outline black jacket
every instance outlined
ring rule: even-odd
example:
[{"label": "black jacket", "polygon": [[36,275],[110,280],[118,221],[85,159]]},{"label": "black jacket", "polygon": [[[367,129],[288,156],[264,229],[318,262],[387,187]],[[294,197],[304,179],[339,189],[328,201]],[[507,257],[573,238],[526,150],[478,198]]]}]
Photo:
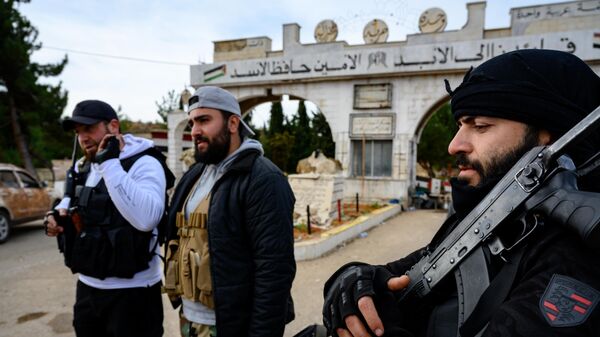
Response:
[{"label": "black jacket", "polygon": [[[290,291],[296,268],[295,264],[292,216],[295,198],[286,178],[278,168],[256,150],[246,150],[239,155],[227,171],[212,187],[208,220],[208,232],[211,268],[216,315],[216,328],[220,337],[261,336],[282,336],[285,324],[293,319],[294,314]],[[203,171],[204,165],[196,164],[182,177],[173,195],[169,215],[168,240],[175,239],[177,234],[175,219],[192,187]]]},{"label": "black jacket", "polygon": [[[600,292],[600,269],[598,265],[600,254],[586,247],[577,235],[553,223],[547,223],[528,240],[509,294],[500,306],[495,310],[482,337],[523,336],[531,337],[538,336],[597,336],[600,329],[600,307],[590,308],[591,312],[585,321],[581,324],[569,327],[552,327],[544,316],[543,306],[545,293],[554,275],[565,276],[578,281]],[[453,275],[449,275],[440,285],[434,294],[426,301],[405,311],[402,321],[402,326],[416,336],[451,336],[447,329],[440,322],[440,317],[448,315],[456,320],[452,324],[455,328],[457,318],[456,303],[456,285]],[[387,264],[386,268],[396,275],[401,275],[411,266],[416,263],[427,251],[425,247],[402,259]],[[442,227],[432,242],[429,251],[449,232]],[[568,316],[572,309],[568,302],[565,307],[559,308]],[[443,313],[450,308],[453,313]],[[495,261],[497,266],[503,262]],[[600,298],[596,298],[593,302],[598,302]]]}]

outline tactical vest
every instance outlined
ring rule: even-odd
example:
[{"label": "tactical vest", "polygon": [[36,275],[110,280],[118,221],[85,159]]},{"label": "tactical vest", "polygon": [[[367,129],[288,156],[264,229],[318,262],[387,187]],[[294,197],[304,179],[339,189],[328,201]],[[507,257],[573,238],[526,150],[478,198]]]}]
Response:
[{"label": "tactical vest", "polygon": [[[95,187],[84,186],[89,171],[82,170],[83,179],[77,179],[81,184],[76,186],[75,197],[71,199],[71,208],[75,207],[77,213],[84,227],[73,239],[71,253],[65,256],[65,262],[73,273],[79,273],[101,279],[108,277],[131,278],[137,273],[148,268],[149,262],[153,257],[156,246],[150,248],[150,243],[154,235],[152,231],[148,232],[139,231],[128,222],[120,213],[111,199],[103,178]],[[153,151],[148,150],[120,161],[124,170],[128,171],[137,159],[145,155],[150,155],[160,160]],[[170,180],[170,172],[165,172],[166,178]]]},{"label": "tactical vest", "polygon": [[166,274],[165,279],[165,289],[170,298],[181,296],[191,301],[199,302],[211,309],[214,309],[214,305],[208,241],[208,211],[210,203],[210,195],[203,199],[186,221],[184,212],[191,193],[184,204],[182,210],[176,214],[176,225],[178,229],[179,240],[171,240],[168,245]]}]

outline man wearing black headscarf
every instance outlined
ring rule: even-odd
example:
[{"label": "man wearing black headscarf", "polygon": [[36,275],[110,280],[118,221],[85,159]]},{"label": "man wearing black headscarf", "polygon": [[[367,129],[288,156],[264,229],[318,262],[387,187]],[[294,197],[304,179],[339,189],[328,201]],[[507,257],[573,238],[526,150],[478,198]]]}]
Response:
[{"label": "man wearing black headscarf", "polygon": [[[491,255],[487,246],[483,247],[491,284],[480,299],[472,318],[459,316],[459,302],[469,294],[460,294],[453,275],[445,277],[427,297],[415,303],[398,305],[395,298],[410,280],[403,274],[425,255],[431,253],[466,215],[483,199],[524,153],[535,146],[551,144],[600,105],[600,79],[582,60],[568,53],[546,50],[520,50],[498,56],[467,72],[461,85],[452,91],[447,82],[446,87],[451,97],[451,107],[459,129],[447,150],[456,157],[460,173],[451,182],[455,213],[446,220],[429,245],[382,267],[353,262],[341,267],[325,284],[324,323],[332,336],[463,336],[597,336],[600,329],[600,309],[595,306],[600,300],[600,253],[584,245],[577,234],[559,225],[549,216],[542,215],[544,224],[513,252],[501,257]],[[583,141],[566,151],[577,166],[600,151],[600,130],[596,130]],[[600,192],[600,178],[597,171],[578,180],[580,190]],[[516,268],[504,268],[512,263]]]}]

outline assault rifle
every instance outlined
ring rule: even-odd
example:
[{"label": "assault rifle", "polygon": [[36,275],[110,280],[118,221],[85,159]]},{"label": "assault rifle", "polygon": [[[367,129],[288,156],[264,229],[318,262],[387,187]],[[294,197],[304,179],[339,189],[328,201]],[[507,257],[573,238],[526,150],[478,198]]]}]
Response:
[{"label": "assault rifle", "polygon": [[[576,231],[588,245],[600,247],[600,194],[577,191],[575,166],[569,158],[563,155],[567,146],[572,146],[595,130],[600,122],[600,106],[550,146],[539,146],[532,149],[522,157],[479,204],[465,217],[432,253],[422,258],[406,273],[410,279],[409,286],[399,295],[399,302],[427,296],[443,278],[453,271],[458,281],[459,292],[464,298],[459,303],[459,325],[470,315],[482,294],[489,285],[487,266],[482,248],[487,245],[491,254],[502,257],[536,230],[539,224],[537,217],[531,214],[539,210],[554,220]],[[507,229],[514,232],[519,229],[511,227],[517,221],[522,224],[522,232],[508,242],[499,234]]]},{"label": "assault rifle", "polygon": [[[83,226],[78,213],[75,207],[68,209],[68,214],[65,216],[60,216],[58,210],[53,210],[53,216],[58,225],[63,228],[63,232],[57,236],[57,242],[59,251],[64,254],[64,261],[66,266],[70,267],[70,261],[75,238],[81,231]],[[77,160],[76,156],[77,152],[77,146],[78,142],[77,135],[75,135],[74,140],[71,160],[73,165],[67,170],[66,176],[64,197],[69,197],[72,201],[76,196],[76,186],[81,183],[82,176],[74,170],[77,164]]]}]

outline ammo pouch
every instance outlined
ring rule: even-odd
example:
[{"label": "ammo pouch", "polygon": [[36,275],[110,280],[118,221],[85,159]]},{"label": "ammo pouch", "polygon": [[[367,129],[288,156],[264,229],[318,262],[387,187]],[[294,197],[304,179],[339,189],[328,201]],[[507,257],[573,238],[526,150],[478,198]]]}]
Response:
[{"label": "ammo pouch", "polygon": [[79,273],[101,279],[109,277],[131,278],[138,272],[147,269],[152,255],[149,250],[152,233],[141,232],[130,226],[110,227],[88,226],[75,238],[70,267],[73,273]]},{"label": "ammo pouch", "polygon": [[165,281],[163,287],[171,302],[175,303],[182,293],[179,284],[179,265],[178,258],[179,240],[170,240],[167,244],[165,251]]},{"label": "ammo pouch", "polygon": [[205,198],[200,204],[195,212],[191,213],[187,222],[182,212],[177,213],[176,222],[178,229],[179,240],[172,240],[167,244],[165,275],[165,289],[171,301],[180,296],[189,300],[201,303],[209,308],[214,309],[214,303],[210,265],[210,258],[208,242],[208,232],[207,228],[208,220],[207,214],[209,198]]},{"label": "ammo pouch", "polygon": [[57,236],[57,242],[59,251],[63,254],[64,258],[64,262],[67,267],[71,267],[72,248],[73,250],[74,241],[77,234],[74,226],[71,220],[71,216],[60,216],[58,211],[54,211],[53,215],[56,221],[59,226],[63,227],[63,232]]},{"label": "ammo pouch", "polygon": [[123,218],[110,199],[103,179],[96,187],[78,186],[76,193],[76,208],[84,226],[81,232],[75,236],[69,265],[73,273],[79,273],[101,279],[109,277],[132,278],[136,273],[148,268],[148,264],[154,254],[154,250],[149,246],[153,236],[152,232],[143,232],[136,229]]}]

